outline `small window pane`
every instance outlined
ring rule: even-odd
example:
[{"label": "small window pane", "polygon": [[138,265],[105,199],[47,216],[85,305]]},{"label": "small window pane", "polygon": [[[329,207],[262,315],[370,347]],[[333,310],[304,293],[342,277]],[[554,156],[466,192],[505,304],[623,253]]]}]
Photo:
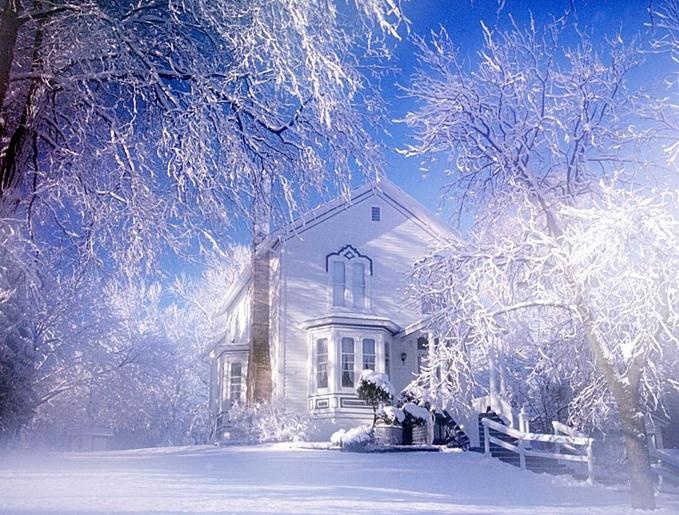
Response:
[{"label": "small window pane", "polygon": [[371,220],[374,221],[380,221],[381,219],[381,212],[380,207],[372,207],[371,210]]},{"label": "small window pane", "polygon": [[338,262],[333,262],[333,306],[345,306],[345,263],[336,261]]},{"label": "small window pane", "polygon": [[341,353],[342,375],[342,387],[354,387],[354,339],[345,337],[346,338],[342,338],[341,348],[342,354]]},{"label": "small window pane", "polygon": [[353,276],[353,303],[354,307],[363,308],[365,304],[365,265],[362,263],[354,263],[352,272]]},{"label": "small window pane", "polygon": [[327,339],[324,338],[317,340],[316,357],[316,384],[317,388],[328,388],[328,350]]},{"label": "small window pane", "polygon": [[334,282],[344,283],[345,279],[345,266],[343,262],[333,262],[333,278]]},{"label": "small window pane", "polygon": [[363,369],[375,370],[376,357],[375,348],[375,339],[363,339]]},{"label": "small window pane", "polygon": [[388,376],[390,372],[390,363],[389,344],[385,341],[384,346],[385,369],[384,371]]}]

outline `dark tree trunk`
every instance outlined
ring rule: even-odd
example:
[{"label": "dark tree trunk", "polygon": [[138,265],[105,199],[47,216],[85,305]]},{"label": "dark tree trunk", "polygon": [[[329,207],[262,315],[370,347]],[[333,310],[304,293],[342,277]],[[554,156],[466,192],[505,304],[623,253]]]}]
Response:
[{"label": "dark tree trunk", "polygon": [[[0,113],[5,114],[1,110],[4,105],[6,95],[9,83],[9,80],[20,23],[18,10],[19,8],[17,0],[8,0],[5,5],[0,16]],[[0,131],[4,123],[0,122]]]},{"label": "dark tree trunk", "polygon": [[7,0],[0,16],[0,200],[4,196],[4,192],[9,188],[13,178],[13,166],[9,163],[14,160],[9,154],[13,152],[13,146],[8,133],[9,129],[7,125],[10,121],[6,108],[6,98],[9,85],[10,76],[20,23],[18,13],[19,6],[17,0]]}]

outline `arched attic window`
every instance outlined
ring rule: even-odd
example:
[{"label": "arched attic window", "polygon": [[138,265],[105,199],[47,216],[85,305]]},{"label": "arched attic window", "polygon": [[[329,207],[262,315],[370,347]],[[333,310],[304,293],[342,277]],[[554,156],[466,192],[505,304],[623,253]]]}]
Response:
[{"label": "arched attic window", "polygon": [[326,255],[326,271],[329,275],[331,291],[330,296],[330,303],[332,307],[343,307],[363,310],[368,307],[368,277],[373,276],[373,262],[371,258],[362,254],[352,245],[346,245],[339,250],[340,251]]}]

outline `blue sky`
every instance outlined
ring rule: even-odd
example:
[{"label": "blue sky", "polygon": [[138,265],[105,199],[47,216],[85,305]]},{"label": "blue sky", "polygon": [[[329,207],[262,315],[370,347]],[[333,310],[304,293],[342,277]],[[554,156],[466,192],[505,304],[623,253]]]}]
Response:
[{"label": "blue sky", "polygon": [[[466,57],[473,63],[482,43],[481,20],[488,26],[507,26],[510,13],[518,23],[527,23],[531,12],[538,25],[561,15],[572,3],[566,0],[546,0],[541,2],[522,0],[507,0],[500,10],[497,0],[412,0],[403,4],[404,11],[411,22],[411,32],[427,39],[430,33],[444,27],[455,44]],[[648,8],[649,0],[626,1],[600,0],[575,0],[575,16],[581,28],[588,29],[597,37],[613,36],[619,30],[626,39],[641,31],[647,30],[643,25],[649,21]],[[394,137],[383,140],[386,145],[387,176],[435,213],[439,202],[439,192],[446,179],[441,170],[434,168],[425,178],[419,170],[420,163],[418,158],[406,158],[396,153],[394,149],[404,146],[410,139],[408,128],[401,124],[391,124],[388,130]],[[395,47],[395,63],[400,69],[392,82],[406,85],[416,66],[415,48],[411,41],[405,40]],[[402,118],[414,105],[411,100],[403,98],[403,94],[395,85],[384,81],[384,96],[389,103],[392,119]],[[441,216],[446,217],[449,210],[445,209]]]},{"label": "blue sky", "polygon": [[[444,27],[456,46],[473,65],[482,44],[481,20],[489,27],[508,27],[510,14],[520,24],[527,24],[531,13],[537,24],[542,24],[562,15],[571,5],[570,0],[547,0],[540,2],[524,0],[506,0],[500,10],[498,0],[408,0],[403,3],[405,15],[410,21],[410,33],[428,39],[432,31],[437,32]],[[420,171],[420,158],[406,158],[395,151],[410,142],[411,132],[404,124],[392,122],[386,128],[390,135],[382,137],[381,141],[385,147],[386,173],[389,178],[434,213],[438,212],[441,187],[446,183],[445,160],[441,158],[438,168],[434,166],[426,176]],[[649,22],[648,0],[625,1],[599,0],[575,0],[575,16],[580,27],[603,39],[620,31],[626,40],[640,32],[648,40],[649,36],[644,25]],[[381,85],[383,95],[388,104],[389,117],[393,120],[398,120],[415,107],[413,101],[405,97],[398,85],[407,86],[417,64],[415,45],[402,30],[403,41],[394,44],[394,65],[398,71],[391,76],[385,77]],[[180,270],[186,273],[195,274],[200,270],[192,265],[177,263],[174,256],[167,255],[163,260],[165,269],[172,275]],[[247,244],[249,240],[249,224],[242,223],[231,233],[235,241]],[[447,222],[456,206],[448,205],[439,214]],[[636,80],[645,80],[648,69],[644,68]],[[311,199],[311,206],[318,202]]]}]

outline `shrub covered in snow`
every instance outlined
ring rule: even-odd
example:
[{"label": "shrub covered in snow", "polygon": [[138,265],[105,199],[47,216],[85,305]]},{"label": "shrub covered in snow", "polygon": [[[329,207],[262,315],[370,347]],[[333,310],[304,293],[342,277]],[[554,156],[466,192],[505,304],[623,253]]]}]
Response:
[{"label": "shrub covered in snow", "polygon": [[369,369],[363,370],[356,386],[356,391],[359,398],[367,401],[373,409],[373,427],[377,420],[377,409],[380,403],[389,402],[395,397],[395,391],[386,374],[376,372]]},{"label": "shrub covered in snow", "polygon": [[377,414],[377,422],[387,425],[400,425],[405,421],[405,416],[404,412],[400,409],[392,406],[384,406]]},{"label": "shrub covered in snow", "polygon": [[342,439],[346,433],[346,429],[339,429],[338,431],[334,432],[331,436],[330,440],[332,445],[336,446],[341,447],[342,443]]},{"label": "shrub covered in snow", "polygon": [[344,450],[355,451],[359,451],[375,443],[375,437],[374,430],[371,426],[365,425],[361,425],[347,430],[341,429],[335,432],[331,437],[331,444],[340,446]]},{"label": "shrub covered in snow", "polygon": [[252,407],[246,407],[235,403],[229,410],[229,429],[235,437],[249,443],[255,443],[299,441],[305,441],[315,428],[314,424],[309,417],[289,412],[282,407],[274,403],[259,403]]},{"label": "shrub covered in snow", "polygon": [[416,404],[412,402],[407,402],[403,405],[402,409],[406,416],[409,422],[414,425],[424,425],[431,416],[429,410],[422,406]]}]

